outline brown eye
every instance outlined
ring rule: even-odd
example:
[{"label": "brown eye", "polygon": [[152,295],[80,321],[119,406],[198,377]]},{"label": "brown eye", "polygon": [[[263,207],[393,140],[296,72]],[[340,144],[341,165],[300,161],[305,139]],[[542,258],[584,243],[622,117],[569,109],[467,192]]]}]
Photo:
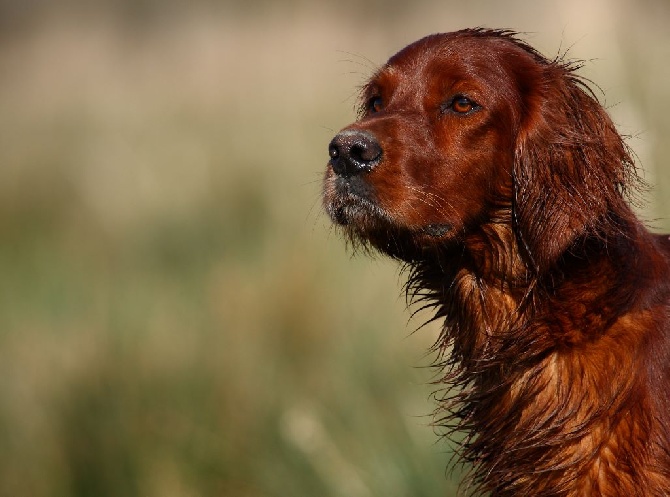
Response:
[{"label": "brown eye", "polygon": [[381,97],[377,96],[375,97],[374,97],[369,100],[368,107],[371,113],[377,113],[381,111],[383,107],[383,101]]},{"label": "brown eye", "polygon": [[451,101],[447,109],[459,114],[467,114],[478,108],[477,104],[468,98],[462,95],[456,95]]}]

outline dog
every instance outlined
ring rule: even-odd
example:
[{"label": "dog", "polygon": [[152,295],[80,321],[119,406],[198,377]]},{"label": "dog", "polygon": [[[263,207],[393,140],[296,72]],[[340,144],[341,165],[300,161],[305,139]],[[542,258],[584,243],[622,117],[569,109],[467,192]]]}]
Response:
[{"label": "dog", "polygon": [[670,497],[670,237],[649,232],[630,207],[642,185],[631,152],[587,83],[576,74],[580,64],[548,59],[507,30],[468,29],[425,37],[398,52],[364,85],[358,119],[331,139],[323,189],[324,209],[353,245],[378,251],[402,262],[408,269],[407,291],[418,301],[435,308],[435,318],[445,323],[435,347],[445,393],[439,396],[437,423],[466,435],[457,454],[470,465],[469,491],[475,495],[547,497],[551,496]]}]

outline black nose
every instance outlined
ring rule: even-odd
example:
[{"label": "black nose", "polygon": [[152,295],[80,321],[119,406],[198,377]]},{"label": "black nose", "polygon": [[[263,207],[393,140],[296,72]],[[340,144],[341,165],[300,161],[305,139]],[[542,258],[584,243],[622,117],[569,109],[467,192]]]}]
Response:
[{"label": "black nose", "polygon": [[347,177],[369,172],[380,160],[382,153],[381,147],[373,135],[367,132],[358,130],[344,130],[334,137],[329,146],[330,163],[334,172],[338,175]]}]

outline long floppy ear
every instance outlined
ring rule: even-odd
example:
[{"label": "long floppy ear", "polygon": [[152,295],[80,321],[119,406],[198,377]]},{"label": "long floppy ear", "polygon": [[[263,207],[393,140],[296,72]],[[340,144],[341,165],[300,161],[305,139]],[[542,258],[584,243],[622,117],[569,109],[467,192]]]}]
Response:
[{"label": "long floppy ear", "polygon": [[577,237],[588,232],[602,237],[614,228],[616,215],[627,209],[624,194],[636,173],[634,164],[623,141],[611,120],[585,83],[572,74],[574,68],[556,62],[545,65],[537,94],[526,94],[525,113],[516,142],[513,176],[515,185],[513,209],[517,235],[521,246],[534,269],[541,273],[555,263]]}]

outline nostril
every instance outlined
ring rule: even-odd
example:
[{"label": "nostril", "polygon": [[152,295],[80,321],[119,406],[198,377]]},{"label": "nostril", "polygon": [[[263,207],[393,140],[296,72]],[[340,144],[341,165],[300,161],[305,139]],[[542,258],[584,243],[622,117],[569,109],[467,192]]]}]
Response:
[{"label": "nostril", "polygon": [[340,153],[337,145],[332,142],[329,146],[329,155],[332,159],[336,159],[339,157]]},{"label": "nostril", "polygon": [[363,163],[370,163],[378,160],[381,155],[381,147],[374,141],[363,141],[354,144],[351,148],[351,152],[350,153],[353,158]]},{"label": "nostril", "polygon": [[329,145],[329,149],[330,163],[335,173],[342,176],[351,176],[371,171],[380,159],[382,155],[382,149],[374,136],[370,133],[366,131],[356,130],[346,130],[335,136]]}]

